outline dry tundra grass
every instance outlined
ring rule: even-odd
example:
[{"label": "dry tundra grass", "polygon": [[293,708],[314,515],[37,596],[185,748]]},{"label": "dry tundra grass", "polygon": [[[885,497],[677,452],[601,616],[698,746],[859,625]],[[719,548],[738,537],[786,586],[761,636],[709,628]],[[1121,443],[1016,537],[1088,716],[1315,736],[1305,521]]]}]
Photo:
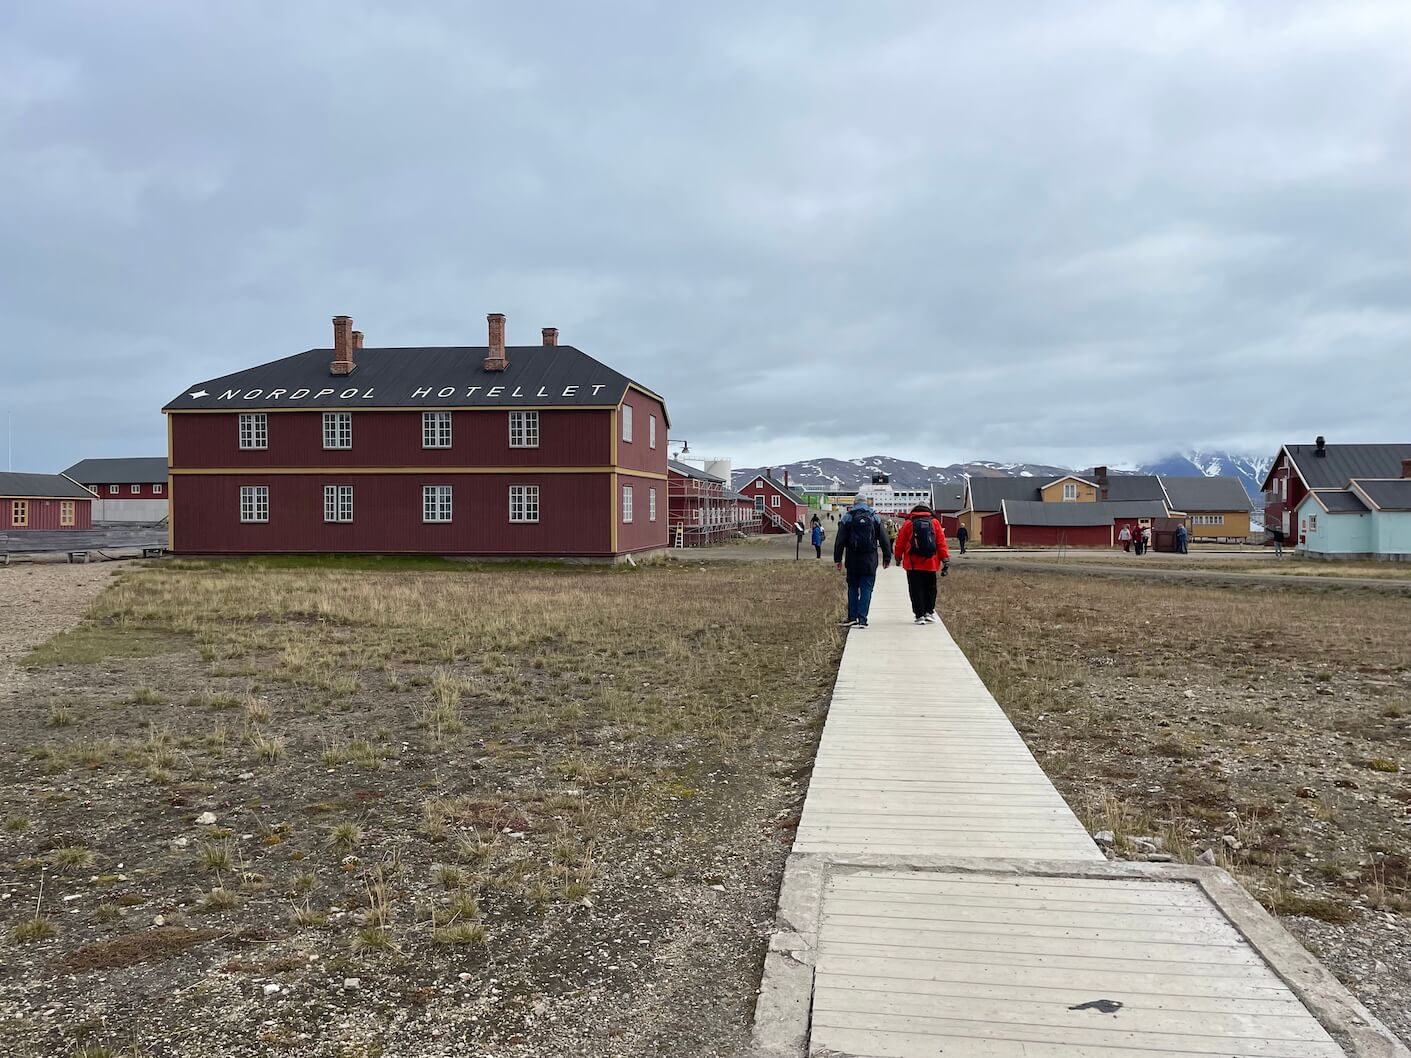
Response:
[{"label": "dry tundra grass", "polygon": [[1345,922],[1367,909],[1411,910],[1407,875],[1411,862],[1411,792],[1405,777],[1411,756],[1411,599],[1380,594],[1187,587],[1026,572],[965,574],[949,581],[947,625],[1069,801],[1094,829],[1111,829],[1120,839],[1155,835],[1181,860],[1211,848],[1273,911]]},{"label": "dry tundra grass", "polygon": [[[793,813],[842,641],[829,623],[838,586],[816,566],[652,567],[635,571],[408,569],[179,562],[123,574],[78,629],[57,637],[31,655],[33,700],[11,704],[4,722],[0,812],[6,819],[11,973],[0,986],[5,1031],[37,1053],[147,1039],[159,1055],[181,1034],[187,1053],[230,1054],[233,1039],[273,1048],[310,1040],[332,1055],[406,1043],[419,1029],[360,1022],[351,1011],[421,1009],[452,1038],[482,1046],[523,1036],[548,996],[558,1015],[534,1033],[583,1034],[583,1054],[616,1054],[671,1038],[683,1053],[708,1053],[747,1024],[760,942],[752,917],[768,913],[789,834],[775,823]],[[634,1035],[602,1036],[594,995],[640,993]],[[724,997],[724,1021],[696,1027],[702,988]],[[266,981],[310,998],[308,1004],[257,1002]],[[37,1017],[43,1000],[85,1015]],[[357,995],[326,991],[348,976],[361,980]],[[705,934],[712,942],[686,959],[677,949]],[[736,891],[718,901],[709,887],[728,879]],[[46,973],[58,962],[80,973],[68,979]]]}]

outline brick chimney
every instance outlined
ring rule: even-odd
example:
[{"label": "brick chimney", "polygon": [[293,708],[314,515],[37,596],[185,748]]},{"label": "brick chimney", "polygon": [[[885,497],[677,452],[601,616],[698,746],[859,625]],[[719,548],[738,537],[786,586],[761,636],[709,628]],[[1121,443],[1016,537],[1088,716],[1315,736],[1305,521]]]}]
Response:
[{"label": "brick chimney", "polygon": [[340,315],[332,318],[334,336],[333,357],[330,367],[330,374],[337,376],[345,376],[351,374],[355,367],[352,355],[354,344],[353,337],[352,320],[349,316]]},{"label": "brick chimney", "polygon": [[504,371],[508,365],[505,343],[505,316],[500,313],[487,314],[488,330],[488,347],[483,366],[486,371]]},{"label": "brick chimney", "polygon": [[1109,475],[1107,466],[1099,466],[1095,468],[1094,474],[1096,483],[1099,487],[1100,499],[1104,501],[1108,500],[1109,496]]},{"label": "brick chimney", "polygon": [[355,351],[364,348],[364,333],[358,329],[351,332],[352,342],[352,347]]},{"label": "brick chimney", "polygon": [[1404,479],[1411,479],[1411,458],[1403,458],[1401,461],[1401,477]]},{"label": "brick chimney", "polygon": [[558,329],[553,327],[546,327],[542,329],[542,343],[544,347],[558,346]]}]

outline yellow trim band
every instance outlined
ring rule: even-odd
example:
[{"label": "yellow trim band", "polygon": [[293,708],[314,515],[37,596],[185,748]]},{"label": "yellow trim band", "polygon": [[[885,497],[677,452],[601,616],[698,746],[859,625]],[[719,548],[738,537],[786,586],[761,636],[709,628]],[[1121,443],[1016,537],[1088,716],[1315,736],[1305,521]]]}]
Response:
[{"label": "yellow trim band", "polygon": [[260,476],[265,475],[373,475],[377,474],[460,475],[482,474],[493,475],[568,474],[618,474],[667,481],[668,475],[660,473],[613,466],[549,467],[527,465],[510,467],[402,466],[376,467],[268,467],[260,466],[207,468],[169,468],[169,476],[186,475]]}]

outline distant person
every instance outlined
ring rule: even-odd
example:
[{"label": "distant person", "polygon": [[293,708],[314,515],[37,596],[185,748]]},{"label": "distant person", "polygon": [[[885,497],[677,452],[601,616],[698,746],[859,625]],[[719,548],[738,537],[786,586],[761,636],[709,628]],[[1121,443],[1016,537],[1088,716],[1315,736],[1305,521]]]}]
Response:
[{"label": "distant person", "polygon": [[957,531],[957,537],[960,553],[965,554],[969,535],[968,528],[963,524],[959,524]]},{"label": "distant person", "polygon": [[890,541],[881,520],[865,500],[859,498],[839,522],[834,547],[834,560],[837,569],[847,571],[847,618],[842,622],[842,626],[863,629],[867,627],[879,556],[884,569],[889,568],[891,561]]},{"label": "distant person", "polygon": [[1124,552],[1130,553],[1132,544],[1132,533],[1129,525],[1124,524],[1121,529],[1117,539],[1121,542]]},{"label": "distant person", "polygon": [[894,550],[895,558],[905,571],[915,624],[933,623],[939,620],[935,612],[937,593],[937,571],[948,572],[949,553],[941,523],[936,518],[928,505],[918,504],[912,508],[911,515],[901,526],[896,538]]},{"label": "distant person", "polygon": [[1188,545],[1189,535],[1186,525],[1182,524],[1177,527],[1175,534],[1176,549],[1179,554],[1188,554]]},{"label": "distant person", "polygon": [[813,523],[811,534],[811,541],[815,549],[817,559],[821,559],[822,551],[822,545],[825,538],[825,533],[819,521],[815,516]]},{"label": "distant person", "polygon": [[1283,547],[1285,535],[1281,528],[1276,527],[1271,530],[1275,557],[1281,557],[1283,554]]},{"label": "distant person", "polygon": [[1150,526],[1142,526],[1140,530],[1141,540],[1140,553],[1144,555],[1149,552],[1151,544],[1151,530]]}]

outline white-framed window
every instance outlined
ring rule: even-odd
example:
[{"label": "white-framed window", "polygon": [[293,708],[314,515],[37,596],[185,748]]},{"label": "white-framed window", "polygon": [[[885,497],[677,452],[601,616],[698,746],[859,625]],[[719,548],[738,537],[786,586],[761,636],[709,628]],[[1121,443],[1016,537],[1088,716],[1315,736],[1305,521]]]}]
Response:
[{"label": "white-framed window", "polygon": [[536,485],[510,485],[509,490],[509,520],[513,523],[537,523],[539,519],[539,498],[540,488]]},{"label": "white-framed window", "polygon": [[328,523],[353,522],[353,485],[325,485],[324,490],[324,521]]},{"label": "white-framed window", "polygon": [[1064,483],[1062,493],[1062,499],[1065,501],[1076,501],[1078,497],[1078,487],[1076,483]]},{"label": "white-framed window", "polygon": [[323,423],[323,449],[352,449],[352,433],[351,412],[325,412],[322,417]]},{"label": "white-framed window", "polygon": [[1317,532],[1317,515],[1310,515],[1308,521],[1308,532]]},{"label": "white-framed window", "polygon": [[649,502],[648,509],[650,522],[655,522],[657,519],[657,492],[655,487],[650,487],[648,498]]},{"label": "white-framed window", "polygon": [[778,494],[771,496],[771,507],[777,508],[781,506],[781,498]]},{"label": "white-framed window", "polygon": [[509,445],[513,448],[539,448],[539,411],[510,411],[509,416]]},{"label": "white-framed window", "polygon": [[428,411],[422,413],[422,448],[427,449],[448,448],[452,447],[452,430],[451,411]]},{"label": "white-framed window", "polygon": [[238,416],[239,436],[239,448],[244,450],[261,449],[266,449],[268,445],[267,413],[243,413]]},{"label": "white-framed window", "polygon": [[154,495],[160,495],[164,494],[164,483],[153,483],[153,491]]},{"label": "white-framed window", "polygon": [[108,485],[108,491],[110,495],[116,495],[120,493],[120,485]]},{"label": "white-framed window", "polygon": [[649,416],[649,445],[652,450],[657,448],[657,417],[653,414]]},{"label": "white-framed window", "polygon": [[269,491],[267,486],[241,486],[240,491],[240,521],[244,523],[267,523],[269,519]]},{"label": "white-framed window", "polygon": [[140,494],[141,490],[140,484],[132,484],[130,487],[131,494],[136,495]]},{"label": "white-framed window", "polygon": [[633,436],[633,409],[632,405],[624,403],[622,407],[622,434],[621,439],[625,442],[632,442]]},{"label": "white-framed window", "polygon": [[448,485],[431,485],[423,487],[423,521],[429,523],[450,522],[452,518],[452,487]]},{"label": "white-framed window", "polygon": [[633,520],[633,486],[625,484],[622,488],[622,519],[623,523],[631,523]]},{"label": "white-framed window", "polygon": [[761,495],[755,495],[753,498],[755,512],[762,512],[765,506],[764,497]]}]

